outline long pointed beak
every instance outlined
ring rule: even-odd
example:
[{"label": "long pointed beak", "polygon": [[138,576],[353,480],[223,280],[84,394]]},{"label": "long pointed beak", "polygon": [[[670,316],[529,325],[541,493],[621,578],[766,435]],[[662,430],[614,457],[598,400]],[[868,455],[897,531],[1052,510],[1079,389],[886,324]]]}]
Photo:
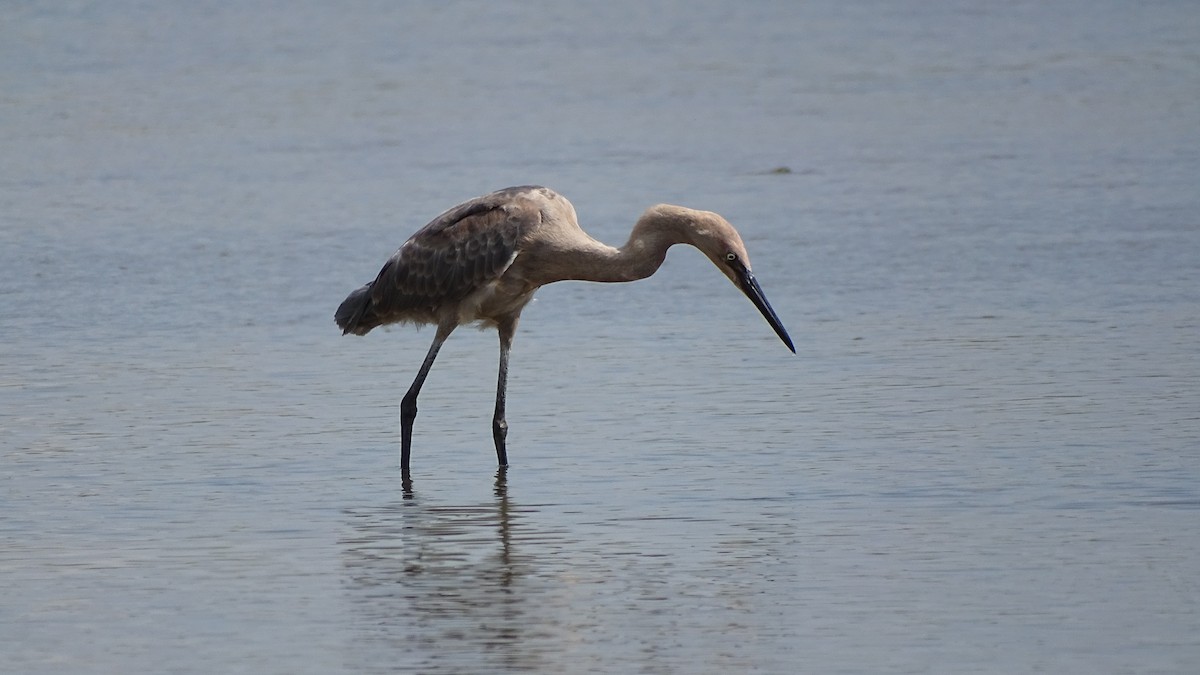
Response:
[{"label": "long pointed beak", "polygon": [[792,341],[781,321],[767,300],[757,281],[749,269],[739,266],[738,272],[741,289],[759,310],[778,336],[794,354],[796,351]]}]

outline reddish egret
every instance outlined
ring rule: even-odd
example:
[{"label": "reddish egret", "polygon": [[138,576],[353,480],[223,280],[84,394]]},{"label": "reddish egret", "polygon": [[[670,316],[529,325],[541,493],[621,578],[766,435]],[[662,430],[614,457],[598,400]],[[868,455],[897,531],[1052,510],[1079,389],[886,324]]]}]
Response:
[{"label": "reddish egret", "polygon": [[648,278],[663,264],[669,246],[686,243],[699,249],[753,302],[785,345],[794,353],[793,343],[751,272],[749,257],[737,231],[719,214],[664,204],[651,207],[638,219],[626,244],[616,249],[592,238],[579,227],[574,208],[566,198],[543,186],[524,186],[504,189],[470,200],[443,213],[407,240],[386,262],[374,281],[352,292],[338,307],[334,318],[344,334],[363,335],[383,324],[406,322],[436,325],[434,340],[401,404],[401,467],[408,471],[417,397],[442,344],[458,325],[474,322],[498,328],[500,344],[499,374],[492,433],[500,466],[507,466],[505,400],[510,347],[521,311],[540,286],[562,280],[625,282]]}]

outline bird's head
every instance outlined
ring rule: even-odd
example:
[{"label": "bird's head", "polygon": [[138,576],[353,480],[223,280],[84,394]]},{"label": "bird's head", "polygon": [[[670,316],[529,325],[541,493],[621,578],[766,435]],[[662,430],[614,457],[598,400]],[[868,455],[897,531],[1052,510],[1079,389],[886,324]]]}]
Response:
[{"label": "bird's head", "polygon": [[751,270],[749,255],[737,230],[719,214],[660,204],[657,208],[663,216],[674,221],[676,230],[682,243],[689,243],[701,251],[751,300],[787,347],[795,354],[795,346],[778,316],[768,302]]}]

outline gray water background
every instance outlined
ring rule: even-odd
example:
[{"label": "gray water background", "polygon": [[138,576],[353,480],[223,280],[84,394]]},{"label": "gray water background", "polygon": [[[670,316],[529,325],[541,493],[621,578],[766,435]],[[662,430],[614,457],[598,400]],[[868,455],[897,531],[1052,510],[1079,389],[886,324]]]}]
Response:
[{"label": "gray water background", "polygon": [[[0,672],[20,673],[595,672],[1193,673],[1200,660],[1200,13],[1196,2],[1098,2],[255,3],[11,2],[0,10]],[[744,298],[695,250],[674,249],[656,277],[632,285],[555,284],[526,310],[513,358],[509,405],[511,469],[498,476],[489,434],[497,348],[494,334],[462,329],[446,345],[421,398],[409,491],[397,471],[396,406],[433,334],[408,328],[341,338],[331,313],[410,233],[449,205],[494,188],[541,182],[569,196],[594,237],[620,244],[640,210],[660,200],[720,211],[743,231],[759,279],[799,347],[791,356]]]}]

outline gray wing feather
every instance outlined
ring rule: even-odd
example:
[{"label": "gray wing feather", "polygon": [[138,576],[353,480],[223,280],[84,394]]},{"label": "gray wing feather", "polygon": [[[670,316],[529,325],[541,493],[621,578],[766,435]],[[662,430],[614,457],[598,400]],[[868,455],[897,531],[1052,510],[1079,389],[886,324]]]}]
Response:
[{"label": "gray wing feather", "polygon": [[373,304],[385,313],[413,310],[435,311],[439,304],[461,299],[491,280],[500,276],[510,263],[517,250],[522,231],[540,220],[540,211],[532,202],[515,199],[520,193],[515,188],[494,193],[466,202],[440,215],[412,236],[384,265],[371,289]]}]

